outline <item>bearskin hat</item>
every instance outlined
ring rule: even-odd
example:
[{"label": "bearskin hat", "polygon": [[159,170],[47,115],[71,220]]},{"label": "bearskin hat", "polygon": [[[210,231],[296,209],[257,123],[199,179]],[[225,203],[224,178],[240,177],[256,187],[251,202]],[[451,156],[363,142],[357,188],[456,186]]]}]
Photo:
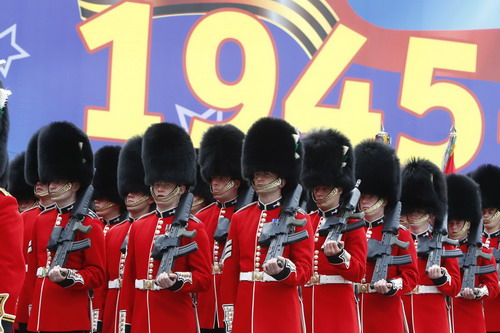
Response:
[{"label": "bearskin hat", "polygon": [[3,85],[0,80],[0,187],[7,187],[8,178],[8,172],[9,160],[7,147],[9,128],[9,119],[7,101],[10,91],[3,89]]},{"label": "bearskin hat", "polygon": [[303,152],[302,142],[296,129],[284,120],[276,118],[265,117],[258,120],[252,125],[248,131],[243,144],[242,159],[242,173],[244,178],[251,183],[254,173],[260,171],[264,171],[276,173],[280,178],[284,178],[286,182],[283,192],[294,189],[298,183],[302,166]]},{"label": "bearskin hat", "polygon": [[38,140],[38,172],[41,182],[48,184],[53,181],[59,181],[80,182],[82,190],[87,188],[91,184],[94,170],[93,155],[91,146],[88,137],[83,131],[73,124],[68,122],[54,122],[41,129]]},{"label": "bearskin hat", "polygon": [[140,193],[149,194],[149,189],[144,182],[145,178],[145,174],[141,156],[142,154],[142,144],[143,138],[140,136],[135,136],[128,140],[120,151],[117,172],[117,184],[119,193],[123,199],[130,193]]},{"label": "bearskin hat", "polygon": [[481,166],[470,174],[470,176],[475,182],[479,184],[480,188],[482,203],[482,208],[493,208],[500,209],[500,168],[496,166],[490,164],[486,164]]},{"label": "bearskin hat", "polygon": [[304,187],[310,190],[317,186],[322,186],[341,187],[344,193],[351,191],[355,184],[354,177],[354,153],[349,139],[338,131],[331,129],[312,132],[302,140],[304,147],[304,163],[301,176],[301,182]]},{"label": "bearskin hat", "polygon": [[123,201],[118,191],[117,179],[118,161],[121,148],[120,146],[103,146],[94,154],[95,168],[94,177],[92,183],[94,188],[93,199],[106,199],[117,204],[124,205]]},{"label": "bearskin hat", "polygon": [[185,130],[179,126],[171,123],[158,123],[150,126],[147,130],[143,138],[142,153],[142,159],[145,172],[145,181],[146,185],[150,186],[157,181],[163,181],[182,185],[191,186],[195,184],[196,180],[196,159],[193,144],[189,136]]},{"label": "bearskin hat", "polygon": [[446,176],[448,195],[448,220],[463,220],[468,221],[473,225],[478,225],[482,218],[481,198],[480,195],[479,185],[470,178],[464,175],[452,174]]},{"label": "bearskin hat", "polygon": [[199,164],[201,167],[201,176],[208,184],[213,176],[228,176],[235,180],[243,180],[241,172],[241,160],[243,140],[245,136],[243,132],[233,125],[227,124],[225,125],[217,125],[210,128],[204,134],[200,144],[198,159]]},{"label": "bearskin hat", "polygon": [[[210,188],[210,187],[207,182],[205,182],[202,176],[201,171],[202,168],[198,162],[196,165],[197,172],[196,179],[196,184],[194,187],[191,192],[195,195],[196,195],[204,199],[205,204],[208,204],[214,201],[214,199],[211,193]],[[198,157],[198,161],[199,159],[200,155],[199,155],[201,147],[200,149],[196,149],[196,154]]]},{"label": "bearskin hat", "polygon": [[18,201],[27,200],[36,200],[34,193],[33,187],[26,183],[24,175],[25,159],[25,153],[23,152],[13,159],[10,164],[8,178],[8,190]]},{"label": "bearskin hat", "polygon": [[33,134],[28,143],[25,155],[25,161],[24,174],[26,182],[33,187],[40,179],[38,172],[38,140],[41,129]]},{"label": "bearskin hat", "polygon": [[402,170],[402,191],[401,195],[402,209],[403,214],[414,212],[417,210],[422,210],[429,214],[436,216],[444,216],[447,209],[447,195],[446,180],[444,175],[438,167],[433,163],[425,159],[416,158],[410,160]]},{"label": "bearskin hat", "polygon": [[356,162],[355,167],[355,175],[356,179],[360,179],[361,183],[359,187],[361,193],[371,194],[387,200],[387,204],[386,208],[390,208],[394,207],[400,199],[401,187],[401,182],[400,165],[399,160],[394,149],[387,145],[373,139],[368,139],[357,145],[354,150],[354,154]]}]

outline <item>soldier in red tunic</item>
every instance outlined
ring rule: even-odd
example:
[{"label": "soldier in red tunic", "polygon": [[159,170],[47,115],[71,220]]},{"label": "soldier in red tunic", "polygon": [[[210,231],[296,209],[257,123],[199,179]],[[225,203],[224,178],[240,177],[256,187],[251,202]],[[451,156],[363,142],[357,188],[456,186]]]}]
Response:
[{"label": "soldier in red tunic", "polygon": [[221,283],[222,264],[221,259],[226,240],[223,236],[214,238],[219,219],[231,219],[238,201],[238,194],[248,187],[241,177],[241,155],[244,133],[232,125],[221,125],[212,127],[204,134],[200,147],[199,160],[201,175],[206,183],[210,184],[210,189],[216,201],[200,211],[196,216],[205,224],[212,251],[211,259],[212,269],[212,282],[209,291],[198,294],[200,325],[202,332],[224,332],[224,318],[221,300]]},{"label": "soldier in red tunic", "polygon": [[[453,297],[457,295],[460,290],[461,283],[460,278],[460,270],[457,257],[442,258],[440,266],[436,265],[429,266],[427,262],[430,248],[426,245],[434,238],[430,225],[447,227],[447,221],[444,220],[447,213],[447,199],[446,180],[443,174],[436,165],[426,159],[412,159],[407,163],[402,172],[402,193],[401,197],[402,207],[402,220],[406,221],[412,234],[417,249],[418,257],[417,262],[419,270],[419,278],[417,287],[409,294],[402,297],[405,307],[405,312],[410,332],[451,332],[450,328],[451,324],[449,316],[446,296]],[[443,243],[443,249],[450,250],[456,249],[454,245]]]},{"label": "soldier in red tunic", "polygon": [[[491,164],[487,164],[481,166],[471,174],[472,179],[478,183],[480,187],[484,227],[483,238],[484,247],[491,249],[495,256],[497,263],[497,271],[500,258],[500,203],[500,168]],[[484,299],[484,312],[487,332],[500,332],[500,296],[493,298]]]},{"label": "soldier in red tunic", "polygon": [[[179,246],[184,246],[196,241],[198,249],[194,252],[177,258],[171,272],[162,272],[158,274],[160,260],[154,259],[153,254],[157,244],[156,239],[175,239],[170,230],[177,230],[177,226],[173,227],[174,216],[181,197],[196,180],[195,152],[191,140],[186,132],[179,126],[167,122],[150,126],[143,137],[142,157],[145,173],[145,182],[149,187],[157,208],[155,213],[133,223],[130,231],[123,283],[122,294],[119,301],[120,315],[119,332],[124,332],[130,328],[135,332],[147,333],[180,332],[195,332],[197,328],[196,317],[192,302],[191,294],[207,290],[210,283],[209,244],[204,225],[192,216],[187,222],[186,230],[197,232],[193,238],[181,237]],[[166,238],[156,238],[165,234]]]},{"label": "soldier in red tunic", "polygon": [[126,257],[126,248],[130,227],[134,222],[151,214],[153,200],[149,194],[149,190],[144,181],[144,170],[141,157],[142,145],[142,137],[134,137],[129,139],[122,149],[119,156],[117,181],[118,179],[118,190],[121,197],[125,199],[125,204],[128,210],[129,218],[110,229],[105,238],[106,250],[106,297],[104,305],[103,328],[102,333],[114,333],[118,332],[118,301],[120,297],[123,274]]},{"label": "soldier in red tunic", "polygon": [[23,152],[16,156],[11,162],[9,167],[8,186],[8,190],[11,195],[15,197],[18,203],[19,211],[23,213],[28,210],[33,209],[37,207],[37,199],[34,194],[33,187],[26,183],[24,173],[25,157],[25,153]]},{"label": "soldier in red tunic", "polygon": [[[122,197],[118,194],[117,179],[118,160],[121,146],[103,146],[94,154],[95,170],[92,184],[94,188],[93,196],[94,208],[96,213],[103,223],[103,231],[105,238],[107,233],[113,228],[124,221],[128,218],[124,203]],[[101,287],[96,289],[92,300],[93,310],[93,332],[102,332],[103,309],[106,296],[107,285],[103,283]]]},{"label": "soldier in red tunic", "polygon": [[8,193],[4,188],[6,186],[8,161],[7,145],[9,124],[8,119],[8,113],[6,102],[8,96],[7,91],[3,89],[0,82],[0,233],[2,236],[0,244],[0,267],[2,267],[0,277],[0,332],[11,333],[16,316],[16,305],[18,298],[25,276],[25,263],[22,250],[23,244],[23,221],[18,210],[18,204],[15,198]]},{"label": "soldier in red tunic", "polygon": [[[26,182],[31,186],[31,190],[38,200],[37,206],[24,212],[22,216],[24,224],[23,251],[26,263],[28,262],[28,252],[32,252],[31,240],[33,224],[37,216],[44,211],[55,208],[55,204],[52,200],[48,192],[48,185],[41,183],[38,174],[38,143],[39,129],[31,138],[28,144],[25,156],[24,176]],[[16,320],[19,326],[19,333],[27,332],[27,325],[29,317],[29,305],[31,302],[32,293],[34,288],[34,284],[29,285],[26,278],[20,295]],[[32,284],[35,281],[31,280]]]},{"label": "soldier in red tunic", "polygon": [[[313,275],[303,290],[305,314],[307,332],[315,333],[330,332],[360,332],[353,283],[360,282],[365,273],[366,265],[367,246],[364,228],[360,228],[343,234],[340,240],[332,240],[325,242],[326,238],[318,233],[328,217],[339,216],[339,205],[349,200],[349,193],[354,187],[354,153],[349,139],[339,132],[331,129],[312,132],[303,140],[305,153],[301,181],[304,186],[312,195],[312,199],[319,209],[310,214],[313,230],[316,234],[314,239],[315,243],[313,266]],[[347,223],[354,223],[355,219],[350,219]]]},{"label": "soldier in red tunic", "polygon": [[243,176],[251,183],[258,196],[258,202],[250,204],[233,215],[226,248],[223,255],[224,267],[222,281],[222,298],[227,331],[259,333],[274,332],[284,332],[295,333],[302,332],[301,309],[298,287],[304,285],[310,278],[312,274],[313,250],[313,235],[309,217],[306,213],[299,209],[295,214],[296,219],[305,220],[305,227],[296,227],[295,232],[307,231],[309,238],[284,247],[283,255],[264,262],[269,248],[262,246],[258,242],[264,227],[273,223],[277,223],[282,209],[281,196],[286,195],[295,189],[299,179],[303,155],[302,143],[296,130],[284,120],[272,118],[262,118],[252,125],[248,132],[243,145],[242,162]]},{"label": "soldier in red tunic", "polygon": [[[448,228],[450,233],[450,237],[459,241],[459,247],[464,254],[468,252],[469,246],[469,234],[476,234],[472,231],[482,232],[477,230],[482,224],[482,216],[479,186],[471,179],[465,175],[447,174],[448,198]],[[475,279],[474,288],[462,288],[457,297],[453,298],[452,303],[452,318],[455,333],[464,333],[485,332],[485,324],[483,310],[483,300],[495,298],[499,293],[497,273],[495,269],[494,272],[486,274],[476,275]],[[482,257],[477,257],[477,266],[495,265],[495,261],[494,257],[488,260]],[[491,250],[479,247],[479,251],[491,254]],[[464,272],[462,269],[462,281],[464,278]],[[478,241],[481,242],[481,240],[478,233]]]},{"label": "soldier in red tunic", "polygon": [[[40,214],[34,222],[32,237],[32,250],[28,255],[28,284],[34,285],[31,313],[27,330],[35,332],[87,332],[91,330],[91,293],[104,282],[104,241],[101,223],[92,211],[82,220],[83,228],[88,228],[87,233],[76,231],[74,241],[90,242],[90,247],[67,254],[67,262],[62,266],[57,265],[51,268],[56,252],[47,248],[54,228],[58,227],[65,228],[69,221],[74,204],[83,196],[93,177],[93,156],[88,136],[74,125],[66,122],[55,122],[43,128],[38,136],[38,166],[40,181],[49,185],[49,193],[58,207]],[[55,234],[53,240],[60,240]],[[58,248],[63,245],[59,242]]]},{"label": "soldier in red tunic", "polygon": [[[410,244],[407,250],[393,245],[391,255],[410,255],[412,260],[410,264],[390,266],[387,275],[387,280],[382,279],[371,284],[376,262],[368,260],[366,270],[366,275],[359,287],[361,295],[360,307],[362,328],[365,333],[387,332],[396,333],[405,331],[405,321],[402,304],[401,296],[413,290],[417,284],[418,276],[418,271],[416,263],[416,252],[410,232],[405,227],[399,227],[398,236],[399,240]],[[399,160],[391,147],[375,140],[367,140],[355,147],[355,172],[356,178],[361,180],[360,190],[362,195],[359,204],[360,210],[364,212],[366,224],[366,238],[381,241],[384,222],[384,214],[394,209],[400,199],[400,169]],[[367,251],[370,255],[370,245]]]}]

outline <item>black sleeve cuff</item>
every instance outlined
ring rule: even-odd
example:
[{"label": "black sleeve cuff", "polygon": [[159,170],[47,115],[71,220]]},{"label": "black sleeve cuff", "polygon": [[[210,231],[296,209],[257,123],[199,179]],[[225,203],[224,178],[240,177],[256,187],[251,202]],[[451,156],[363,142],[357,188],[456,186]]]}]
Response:
[{"label": "black sleeve cuff", "polygon": [[441,286],[445,284],[448,280],[447,276],[446,274],[442,274],[444,275],[439,278],[435,279],[431,279],[434,285],[437,286]]},{"label": "black sleeve cuff", "polygon": [[285,260],[285,264],[283,270],[277,274],[271,275],[273,278],[279,281],[285,280],[291,273],[291,268],[289,262],[289,260]]},{"label": "black sleeve cuff", "polygon": [[77,283],[81,283],[83,286],[84,282],[84,281],[81,275],[75,271],[70,269],[66,277],[63,281],[56,283],[59,285],[65,288],[70,287]]},{"label": "black sleeve cuff", "polygon": [[342,249],[342,251],[335,255],[331,256],[326,256],[329,263],[337,265],[340,264],[344,263],[345,260],[344,255],[344,249]]},{"label": "black sleeve cuff", "polygon": [[183,287],[184,283],[184,281],[183,281],[178,278],[174,284],[171,287],[167,288],[169,290],[174,292],[179,290]]}]

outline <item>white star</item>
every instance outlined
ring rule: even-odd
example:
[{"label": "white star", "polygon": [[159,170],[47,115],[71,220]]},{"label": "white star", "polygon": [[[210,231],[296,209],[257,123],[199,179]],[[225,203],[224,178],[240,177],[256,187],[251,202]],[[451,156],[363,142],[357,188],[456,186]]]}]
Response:
[{"label": "white star", "polygon": [[2,39],[10,34],[11,38],[10,41],[10,45],[19,53],[12,55],[8,56],[6,60],[6,64],[4,66],[0,66],[0,73],[6,78],[12,61],[19,59],[25,58],[31,56],[27,52],[16,43],[16,29],[17,25],[15,24],[0,33],[0,39]]},{"label": "white star", "polygon": [[212,109],[208,109],[200,114],[181,106],[176,104],[175,106],[180,123],[181,126],[188,132],[191,122],[191,118],[194,117],[202,119],[215,121],[220,122],[223,120],[223,112]]}]

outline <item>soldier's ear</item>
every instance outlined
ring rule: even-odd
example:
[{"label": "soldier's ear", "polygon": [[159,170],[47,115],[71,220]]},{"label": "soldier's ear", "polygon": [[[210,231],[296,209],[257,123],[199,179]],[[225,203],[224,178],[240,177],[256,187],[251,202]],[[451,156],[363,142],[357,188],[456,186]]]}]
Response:
[{"label": "soldier's ear", "polygon": [[72,190],[76,193],[80,188],[81,184],[78,182],[73,182],[72,185]]},{"label": "soldier's ear", "polygon": [[234,184],[234,186],[237,190],[240,186],[241,184],[241,181],[239,180],[233,180]]},{"label": "soldier's ear", "polygon": [[286,185],[286,180],[283,178],[281,178],[281,185],[280,183],[279,187],[282,188]]},{"label": "soldier's ear", "polygon": [[180,185],[179,188],[180,189],[179,194],[180,195],[184,194],[186,191],[186,186],[184,185]]}]

